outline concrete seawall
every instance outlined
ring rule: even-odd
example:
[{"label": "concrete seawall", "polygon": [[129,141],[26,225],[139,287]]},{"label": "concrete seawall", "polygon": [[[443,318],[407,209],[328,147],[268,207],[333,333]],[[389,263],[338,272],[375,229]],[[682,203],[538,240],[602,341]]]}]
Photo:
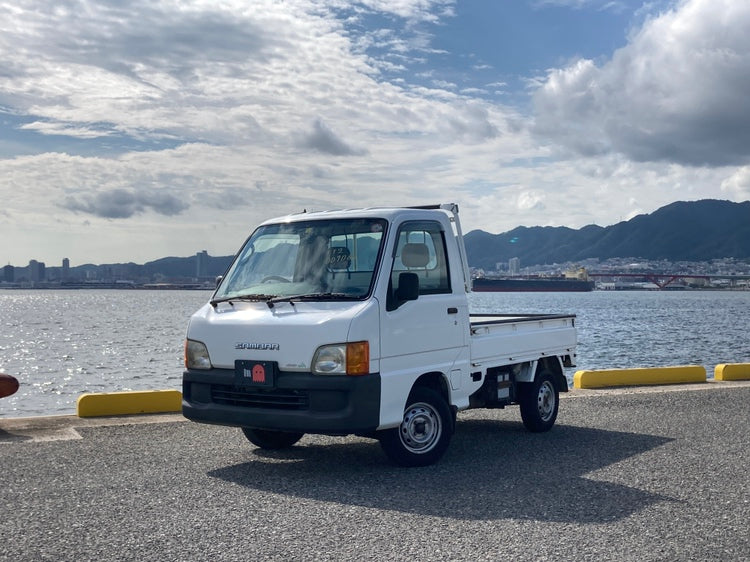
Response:
[{"label": "concrete seawall", "polygon": [[[644,368],[596,370],[587,370],[577,371],[574,376],[574,387],[580,389],[607,388],[623,386],[635,386],[698,383],[707,381],[707,374],[704,366],[692,365],[676,366]],[[750,380],[750,364],[722,364],[716,366],[714,372],[714,381],[727,381]]]}]

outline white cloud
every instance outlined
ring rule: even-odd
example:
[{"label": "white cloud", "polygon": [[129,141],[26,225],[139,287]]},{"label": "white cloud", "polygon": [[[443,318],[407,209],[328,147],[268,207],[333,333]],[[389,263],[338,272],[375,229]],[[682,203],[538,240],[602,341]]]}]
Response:
[{"label": "white cloud", "polygon": [[735,201],[750,200],[750,166],[745,166],[739,168],[721,183],[721,191]]},{"label": "white cloud", "polygon": [[544,210],[545,206],[543,202],[545,198],[543,193],[534,191],[523,191],[518,195],[517,202],[517,208],[522,211],[535,210]]},{"label": "white cloud", "polygon": [[35,121],[35,122],[25,124],[19,127],[20,130],[35,131],[42,134],[49,135],[58,135],[84,139],[88,139],[104,137],[112,135],[112,130],[100,130],[87,126],[78,127],[69,125],[68,123]]},{"label": "white cloud", "polygon": [[650,19],[630,37],[628,45],[615,53],[612,59],[600,66],[589,60],[580,60],[563,69],[551,70],[542,86],[535,94],[536,132],[578,154],[588,155],[618,152],[636,161],[668,161],[694,165],[711,165],[742,164],[750,161],[750,56],[750,3],[731,0],[687,0],[678,3],[674,9]]}]

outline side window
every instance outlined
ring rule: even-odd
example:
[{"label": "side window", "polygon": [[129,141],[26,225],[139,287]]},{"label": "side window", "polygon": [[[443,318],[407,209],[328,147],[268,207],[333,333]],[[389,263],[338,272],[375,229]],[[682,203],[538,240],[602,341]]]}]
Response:
[{"label": "side window", "polygon": [[444,234],[439,223],[430,221],[406,222],[399,231],[393,268],[391,276],[391,284],[394,289],[398,288],[403,273],[415,273],[419,281],[419,295],[451,293],[450,277],[445,244]]}]

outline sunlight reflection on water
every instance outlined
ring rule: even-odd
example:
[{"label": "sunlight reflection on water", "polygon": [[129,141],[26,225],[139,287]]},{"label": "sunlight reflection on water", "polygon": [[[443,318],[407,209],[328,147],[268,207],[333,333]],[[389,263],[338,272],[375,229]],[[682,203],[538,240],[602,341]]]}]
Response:
[{"label": "sunlight reflection on water", "polygon": [[0,290],[0,371],[17,377],[22,386],[17,393],[0,401],[0,416],[13,417],[70,413],[75,412],[75,403],[80,393],[130,390],[180,388],[182,371],[184,334],[190,315],[208,300],[211,292],[201,291],[72,290],[46,291]]}]

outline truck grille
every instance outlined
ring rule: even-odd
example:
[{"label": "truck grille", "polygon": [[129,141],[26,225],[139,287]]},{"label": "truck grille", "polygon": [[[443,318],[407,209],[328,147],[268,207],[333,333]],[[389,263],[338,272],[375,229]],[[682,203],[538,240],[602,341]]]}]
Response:
[{"label": "truck grille", "polygon": [[212,401],[219,404],[252,408],[263,408],[289,410],[305,410],[309,408],[309,393],[306,391],[281,389],[269,390],[242,389],[228,385],[212,385],[211,390]]}]

